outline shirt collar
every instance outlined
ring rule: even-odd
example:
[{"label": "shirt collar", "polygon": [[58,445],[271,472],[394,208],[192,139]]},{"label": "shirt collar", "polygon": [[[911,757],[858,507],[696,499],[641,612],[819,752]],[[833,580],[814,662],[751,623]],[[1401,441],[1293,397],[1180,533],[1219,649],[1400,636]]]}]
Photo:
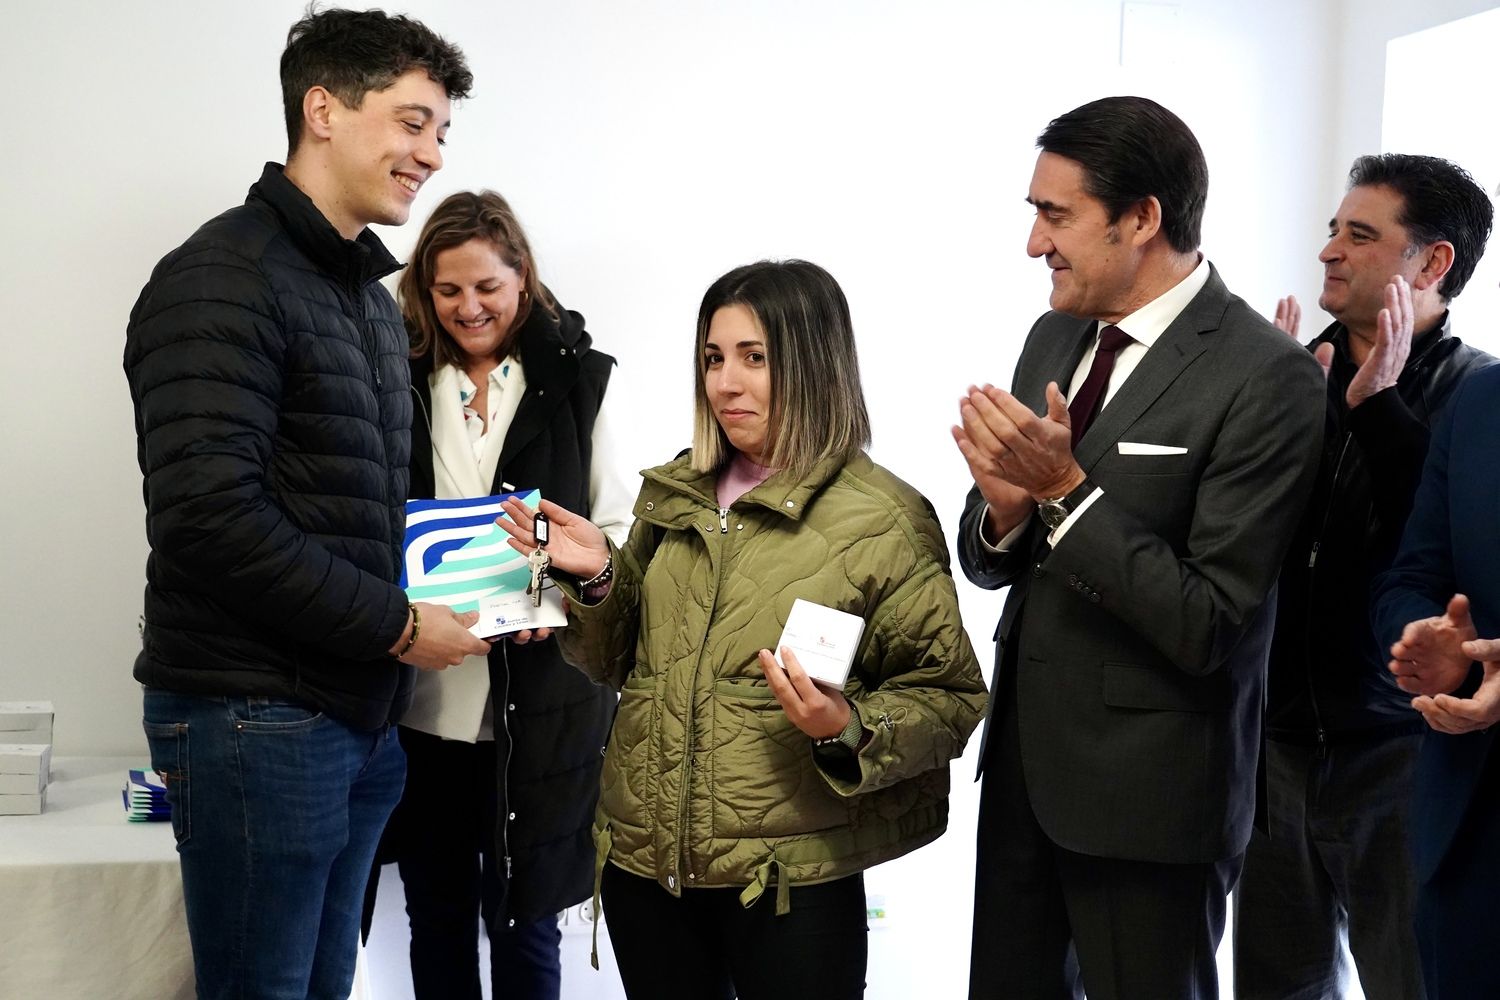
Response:
[{"label": "shirt collar", "polygon": [[[514,356],[509,356],[491,370],[487,378],[488,383],[503,389],[510,380],[518,363]],[[455,365],[450,367],[454,369],[457,389],[466,406],[477,392],[478,388],[465,370]]]},{"label": "shirt collar", "polygon": [[1117,326],[1134,340],[1149,349],[1160,336],[1178,317],[1205,286],[1211,272],[1206,256],[1200,254],[1198,263],[1190,274],[1168,290],[1113,325],[1099,320],[1096,332],[1109,325]]}]

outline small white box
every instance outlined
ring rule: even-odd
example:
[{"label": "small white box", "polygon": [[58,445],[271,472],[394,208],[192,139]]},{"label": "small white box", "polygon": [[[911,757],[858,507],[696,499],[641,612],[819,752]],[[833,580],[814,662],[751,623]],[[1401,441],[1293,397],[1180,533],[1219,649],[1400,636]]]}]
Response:
[{"label": "small white box", "polygon": [[41,792],[29,794],[0,794],[0,815],[33,815],[42,813],[45,809],[46,792],[44,788]]},{"label": "small white box", "polygon": [[35,794],[45,789],[47,782],[47,776],[44,772],[33,775],[29,774],[0,774],[0,795]]},{"label": "small white box", "polygon": [[23,775],[45,775],[49,773],[51,749],[51,744],[0,744],[0,774]]},{"label": "small white box", "polygon": [[[51,727],[55,714],[53,705],[50,701],[14,702],[0,702],[0,732],[20,731]],[[22,742],[11,740],[7,737],[8,742]]]},{"label": "small white box", "polygon": [[781,659],[781,647],[788,647],[793,651],[798,662],[811,680],[828,688],[842,690],[864,629],[864,620],[858,616],[800,599],[795,600],[774,653],[778,664],[785,666]]},{"label": "small white box", "polygon": [[29,729],[0,731],[0,739],[10,744],[23,744],[27,745],[40,744],[50,744],[55,742],[52,725],[48,724]]},{"label": "small white box", "polygon": [[31,702],[0,702],[0,741],[10,744],[45,744],[53,742],[54,709],[51,701],[35,701]]}]

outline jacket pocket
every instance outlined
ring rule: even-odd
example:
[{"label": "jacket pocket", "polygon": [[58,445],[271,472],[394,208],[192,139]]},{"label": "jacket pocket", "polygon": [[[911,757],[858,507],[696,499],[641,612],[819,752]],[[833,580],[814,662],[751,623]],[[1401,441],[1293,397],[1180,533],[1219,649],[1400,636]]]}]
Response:
[{"label": "jacket pocket", "polygon": [[747,679],[726,679],[715,682],[712,715],[713,730],[709,766],[714,836],[726,838],[754,837],[772,839],[845,826],[850,821],[850,803],[830,788],[813,761],[812,740],[791,722],[767,685]]},{"label": "jacket pocket", "polygon": [[282,699],[253,696],[242,698],[232,698],[227,700],[231,717],[235,719],[237,731],[243,733],[291,734],[313,729],[323,724],[325,717],[324,713],[299,702]]},{"label": "jacket pocket", "polygon": [[[600,802],[607,816],[631,823],[643,823],[645,783],[654,779],[657,763],[652,754],[658,722],[659,701],[655,696],[656,676],[638,676],[631,673],[623,685],[606,752],[606,760],[601,777]],[[631,789],[631,781],[642,783],[635,790]]]},{"label": "jacket pocket", "polygon": [[1124,708],[1207,713],[1225,711],[1230,707],[1231,699],[1227,676],[1221,673],[1199,676],[1192,676],[1172,668],[1120,663],[1105,663],[1103,669],[1103,702],[1110,706]]},{"label": "jacket pocket", "polygon": [[191,794],[189,756],[189,725],[185,722],[157,722],[145,721],[143,725],[149,746],[152,769],[162,777],[166,787],[166,796],[170,809],[170,817],[175,840],[179,848],[187,843],[191,836]]}]

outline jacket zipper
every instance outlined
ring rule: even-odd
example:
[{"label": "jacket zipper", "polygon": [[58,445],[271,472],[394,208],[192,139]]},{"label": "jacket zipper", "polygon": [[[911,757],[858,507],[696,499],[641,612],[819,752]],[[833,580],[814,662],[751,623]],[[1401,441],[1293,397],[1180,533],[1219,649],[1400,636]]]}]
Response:
[{"label": "jacket zipper", "polygon": [[[1321,542],[1326,532],[1339,491],[1339,486],[1353,431],[1345,430],[1319,529],[1310,550],[1308,561],[1307,613],[1304,617],[1304,633],[1303,652],[1308,660],[1305,670],[1309,699],[1314,718],[1318,757],[1326,756],[1328,744],[1326,731],[1323,726],[1313,681],[1310,656],[1316,565]],[[1412,377],[1424,368],[1429,355],[1442,336],[1433,340],[1421,356],[1409,360],[1398,375],[1398,394],[1401,377]]]},{"label": "jacket zipper", "polygon": [[508,658],[509,643],[502,640],[502,661],[504,665],[504,683],[498,704],[501,714],[506,743],[505,755],[501,763],[501,801],[503,805],[504,813],[501,817],[502,849],[505,867],[505,876],[508,882],[512,876],[512,857],[509,847],[509,832],[510,818],[513,812],[509,795],[509,768],[513,753],[513,747],[509,724],[510,708],[508,697],[510,674]]},{"label": "jacket zipper", "polygon": [[[690,686],[688,715],[685,724],[683,775],[679,793],[677,887],[679,894],[685,887],[685,881],[690,873],[688,850],[690,835],[690,793],[693,769],[692,764],[696,735],[696,717],[692,705],[698,674],[702,667],[703,656],[707,649],[707,634],[712,622],[722,588],[727,560],[725,546],[721,544],[718,571],[712,601],[707,611],[704,642],[694,668],[694,672]],[[727,534],[727,508],[719,508],[721,534]],[[705,542],[709,542],[709,533],[705,533]]]},{"label": "jacket zipper", "polygon": [[352,282],[346,290],[355,313],[356,330],[373,377],[378,396],[383,387],[383,382],[379,369],[379,356],[375,353],[366,329],[367,316],[361,288]]},{"label": "jacket zipper", "polygon": [[1349,446],[1352,440],[1352,431],[1345,431],[1340,448],[1318,532],[1313,541],[1308,560],[1307,612],[1304,617],[1304,631],[1303,654],[1308,659],[1304,671],[1310,704],[1313,713],[1319,758],[1326,756],[1327,735],[1322,723],[1313,677],[1310,654],[1316,567],[1316,563],[1321,541],[1327,529],[1338,493],[1338,488]]},{"label": "jacket zipper", "polygon": [[[378,357],[367,330],[367,316],[361,286],[351,280],[346,290],[353,310],[357,335],[374,379],[377,426],[382,455],[382,504],[388,511],[391,505],[390,488],[390,469],[386,438],[387,431],[385,410],[382,402],[383,382],[380,375]],[[398,568],[401,563],[402,543],[398,534],[394,550],[394,563]],[[402,502],[404,508],[404,496]]]}]

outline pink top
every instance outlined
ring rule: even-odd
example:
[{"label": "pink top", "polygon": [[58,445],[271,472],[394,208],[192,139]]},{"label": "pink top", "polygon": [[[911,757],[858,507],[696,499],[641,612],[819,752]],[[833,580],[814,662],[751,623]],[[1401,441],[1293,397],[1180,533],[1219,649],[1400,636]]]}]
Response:
[{"label": "pink top", "polygon": [[[737,450],[733,457],[720,474],[717,484],[717,501],[721,507],[727,508],[747,492],[768,479],[776,470],[755,464]],[[612,580],[586,588],[580,594],[584,603],[592,605],[601,602],[610,591]]]},{"label": "pink top", "polygon": [[743,453],[736,451],[733,457],[720,474],[717,484],[717,499],[721,508],[727,508],[747,492],[762,483],[772,475],[776,470],[753,463]]}]

